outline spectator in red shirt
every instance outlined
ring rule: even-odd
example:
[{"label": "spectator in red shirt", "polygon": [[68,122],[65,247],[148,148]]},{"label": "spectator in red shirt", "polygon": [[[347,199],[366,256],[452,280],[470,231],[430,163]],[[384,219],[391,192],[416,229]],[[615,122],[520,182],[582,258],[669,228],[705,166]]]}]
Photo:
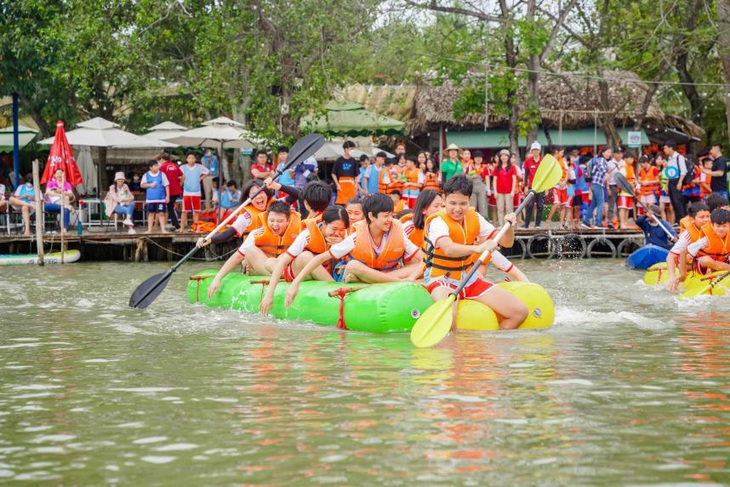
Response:
[{"label": "spectator in red shirt", "polygon": [[168,153],[162,152],[156,158],[160,165],[159,170],[166,175],[169,183],[170,194],[167,206],[167,211],[171,223],[177,231],[180,227],[176,206],[176,202],[181,196],[183,192],[181,183],[183,175],[182,171],[177,164],[171,161]]},{"label": "spectator in red shirt", "polygon": [[514,195],[517,189],[517,172],[515,167],[511,162],[511,155],[509,150],[503,149],[499,154],[500,164],[494,169],[493,176],[493,186],[496,192],[497,218],[499,224],[502,224],[506,214],[513,213],[513,209]]},{"label": "spectator in red shirt", "polygon": [[[542,160],[541,153],[541,145],[536,141],[531,145],[530,154],[526,159],[523,165],[525,176],[527,183],[524,189],[526,195],[532,185],[535,174]],[[535,227],[540,229],[544,205],[544,192],[535,194],[537,195],[531,204],[527,206],[524,227],[525,229],[529,228],[529,224],[532,218],[533,209],[533,205],[537,205],[537,212],[535,220]]]},{"label": "spectator in red shirt", "polygon": [[265,150],[258,150],[256,153],[256,159],[255,163],[251,165],[251,174],[254,179],[259,179],[263,180],[273,175],[274,171],[273,167],[268,161],[268,156]]}]

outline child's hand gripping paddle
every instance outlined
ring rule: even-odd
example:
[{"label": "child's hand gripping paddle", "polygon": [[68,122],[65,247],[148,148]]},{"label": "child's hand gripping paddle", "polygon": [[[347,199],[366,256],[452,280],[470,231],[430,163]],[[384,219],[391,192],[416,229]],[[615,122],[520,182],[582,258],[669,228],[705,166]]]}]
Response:
[{"label": "child's hand gripping paddle", "polygon": [[680,299],[686,299],[693,298],[698,296],[707,294],[716,295],[721,295],[725,294],[725,290],[721,288],[717,290],[715,288],[719,283],[730,275],[730,271],[727,271],[711,280],[707,285],[690,289],[683,293],[680,297]]},{"label": "child's hand gripping paddle", "polygon": [[630,194],[639,205],[643,208],[647,215],[650,215],[668,236],[672,241],[676,239],[676,236],[668,229],[664,225],[659,218],[655,216],[645,204],[638,199],[628,179],[622,173],[617,173],[615,176],[616,183],[621,189],[623,191]]},{"label": "child's hand gripping paddle", "polygon": [[[178,262],[165,273],[157,274],[149,278],[137,287],[130,298],[129,303],[130,307],[143,309],[149,306],[165,288],[173,273],[188,260],[200,249],[196,246]],[[285,171],[311,156],[324,145],[324,138],[318,134],[310,134],[297,141],[291,150],[285,166],[272,177],[274,181]],[[233,219],[265,188],[263,186],[254,192],[233,212],[204,238],[208,240]]]},{"label": "child's hand gripping paddle", "polygon": [[[411,332],[411,341],[416,347],[423,348],[436,345],[448,334],[452,326],[453,316],[450,310],[458,295],[492,251],[488,250],[482,253],[467,275],[463,277],[457,289],[446,298],[431,305],[420,317],[416,322]],[[533,180],[533,185],[525,199],[516,210],[516,214],[521,213],[532,202],[536,195],[556,185],[562,177],[562,171],[558,162],[552,155],[547,155],[542,160]],[[506,222],[493,239],[497,243],[510,227],[512,223]]]}]

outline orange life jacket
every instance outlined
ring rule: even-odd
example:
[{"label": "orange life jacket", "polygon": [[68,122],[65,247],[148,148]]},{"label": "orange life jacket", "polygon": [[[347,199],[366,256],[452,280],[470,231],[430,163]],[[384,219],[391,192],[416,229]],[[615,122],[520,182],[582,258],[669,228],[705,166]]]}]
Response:
[{"label": "orange life jacket", "polygon": [[403,196],[404,185],[403,177],[405,168],[400,166],[401,165],[395,164],[390,176],[391,184],[388,192],[391,193],[397,190]]},{"label": "orange life jacket", "polygon": [[305,219],[301,221],[301,229],[303,230],[306,226],[308,222],[312,221],[317,224],[322,222],[322,219],[323,213],[320,213],[320,214],[314,217],[311,216],[311,214]]},{"label": "orange life jacket", "polygon": [[305,248],[316,255],[324,253],[329,249],[329,245],[327,245],[326,241],[321,229],[321,224],[314,219],[309,219],[302,222],[309,232],[310,236],[309,242]]},{"label": "orange life jacket", "polygon": [[[624,167],[625,176],[631,187],[634,188],[636,185],[636,175],[634,166],[627,163]],[[631,196],[631,194],[624,191],[620,191],[620,196]]]},{"label": "orange life jacket", "polygon": [[259,216],[259,228],[263,227],[264,232],[254,240],[254,245],[262,251],[269,257],[277,257],[286,251],[294,241],[301,230],[301,218],[298,212],[291,212],[289,224],[283,233],[279,236],[275,235],[269,226],[267,220],[268,212],[262,212]]},{"label": "orange life jacket", "polygon": [[701,230],[694,223],[689,216],[685,216],[685,217],[681,219],[679,223],[680,229],[680,234],[685,230],[689,233],[692,244],[701,238]]},{"label": "orange life jacket", "polygon": [[409,190],[418,190],[418,183],[420,171],[419,169],[414,167],[414,168],[405,170],[406,182],[409,183]]},{"label": "orange life jacket", "polygon": [[473,254],[463,257],[452,257],[445,255],[442,249],[434,247],[434,242],[429,241],[428,228],[432,220],[437,217],[441,218],[447,225],[449,229],[449,235],[453,242],[464,245],[474,245],[479,237],[480,228],[478,214],[470,207],[462,223],[458,222],[449,217],[443,209],[427,217],[425,225],[426,232],[424,237],[426,258],[425,264],[427,269],[430,269],[430,278],[437,278],[443,276],[457,280],[461,279],[463,272],[468,270],[477,259],[479,255]]},{"label": "orange life jacket", "polygon": [[723,240],[718,236],[715,231],[712,223],[711,222],[704,225],[701,230],[704,237],[707,237],[708,241],[708,245],[702,249],[698,255],[701,256],[708,256],[715,260],[724,261],[730,256],[730,232]]},{"label": "orange life jacket", "polygon": [[[411,242],[415,245],[422,249],[424,240],[424,229],[419,229],[414,226],[412,233],[408,237]],[[403,215],[400,219],[401,223],[405,223],[409,221],[413,221],[413,214],[409,213],[410,214]]]},{"label": "orange life jacket", "polygon": [[373,269],[383,272],[387,272],[395,270],[403,266],[403,260],[405,256],[405,244],[402,225],[399,220],[394,220],[390,230],[383,238],[386,239],[382,252],[377,255],[373,246],[368,227],[367,222],[363,221],[356,223],[353,227],[356,233],[355,248],[348,254],[351,258],[361,262]]},{"label": "orange life jacket", "polygon": [[438,181],[438,177],[437,173],[426,173],[425,178],[423,189],[431,189],[436,191],[440,191],[440,185]]},{"label": "orange life jacket", "polygon": [[[379,178],[379,185],[378,192],[382,194],[389,194],[392,189],[393,185],[393,179],[391,173],[387,168],[383,167],[378,176]],[[386,177],[391,181],[388,183],[385,182]]]},{"label": "orange life jacket", "polygon": [[399,213],[405,209],[406,209],[406,202],[402,199],[401,199],[396,203],[394,205],[393,213],[395,214]]},{"label": "orange life jacket", "polygon": [[[659,192],[660,188],[658,169],[654,166],[650,166],[649,170],[647,171],[642,168],[639,171],[640,195],[644,196],[653,195]],[[648,181],[656,181],[652,183],[648,183]]]},{"label": "orange life jacket", "polygon": [[[259,210],[251,204],[244,207],[245,211],[251,216],[251,223],[245,231],[243,237],[247,236],[250,232],[254,230],[262,227],[260,216],[266,212],[266,210]],[[267,204],[267,209],[274,200],[272,197]]]}]

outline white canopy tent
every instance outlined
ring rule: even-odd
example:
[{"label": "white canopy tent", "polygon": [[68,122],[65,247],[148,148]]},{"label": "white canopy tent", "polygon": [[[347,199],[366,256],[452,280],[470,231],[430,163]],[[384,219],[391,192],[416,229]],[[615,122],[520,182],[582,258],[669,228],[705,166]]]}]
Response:
[{"label": "white canopy tent", "polygon": [[[13,137],[13,127],[12,125],[8,127],[0,129],[0,151],[12,151],[14,146]],[[30,143],[37,135],[38,131],[27,126],[19,125],[19,149],[21,149]]]}]

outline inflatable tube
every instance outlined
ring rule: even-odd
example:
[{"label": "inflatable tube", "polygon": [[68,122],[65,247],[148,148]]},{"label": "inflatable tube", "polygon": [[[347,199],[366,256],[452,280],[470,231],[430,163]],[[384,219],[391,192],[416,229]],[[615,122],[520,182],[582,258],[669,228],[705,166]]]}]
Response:
[{"label": "inflatable tube", "polygon": [[[0,266],[21,265],[38,265],[38,254],[0,254]],[[80,258],[80,250],[66,250],[63,254],[63,262],[66,264],[77,262]],[[62,252],[55,252],[44,255],[44,264],[60,264],[61,260]]]},{"label": "inflatable tube", "polygon": [[664,284],[668,282],[668,272],[666,262],[660,262],[649,267],[644,274],[644,283],[650,286],[655,286],[659,284]]},{"label": "inflatable tube", "polygon": [[587,245],[584,238],[578,234],[567,234],[556,238],[555,244],[556,250],[555,254],[558,258],[569,259],[580,259],[584,257],[587,249]]},{"label": "inflatable tube", "polygon": [[[684,283],[684,289],[689,290],[706,286],[713,280],[724,274],[727,271],[716,271],[711,274],[702,275],[695,273],[689,276]],[[704,295],[724,295],[728,289],[730,291],[730,276],[721,281],[708,292]]]},{"label": "inflatable tube", "polygon": [[[586,254],[588,258],[604,257],[611,258],[616,258],[616,248],[614,244],[609,240],[604,238],[599,238],[592,241],[588,244]],[[604,246],[608,248],[608,252],[606,251],[596,250],[595,253],[593,248],[600,245]]]},{"label": "inflatable tube", "polygon": [[[322,325],[336,326],[340,320],[340,298],[327,295],[331,291],[350,288],[354,290],[344,295],[344,327],[351,330],[377,333],[408,332],[422,312],[432,304],[433,300],[425,288],[417,284],[405,282],[369,285],[314,281],[304,281],[300,286],[300,290],[291,307],[284,307],[284,298],[290,284],[282,282],[277,286],[271,316],[282,319],[313,322]],[[187,288],[188,300],[192,303],[202,303],[212,307],[228,308],[258,314],[261,297],[265,291],[264,277],[230,273],[223,279],[219,290],[211,299],[207,299],[207,289],[217,271],[209,270],[192,277]]]},{"label": "inflatable tube", "polygon": [[634,269],[649,269],[654,265],[660,263],[665,263],[667,257],[670,252],[666,249],[655,245],[649,244],[640,248],[627,257],[626,262],[627,267]]},{"label": "inflatable tube", "polygon": [[[551,243],[551,237],[547,235],[535,235],[530,237],[526,245],[527,253],[530,258],[535,259],[541,258],[550,259],[553,255],[553,251]],[[543,244],[545,251],[542,250]]]},{"label": "inflatable tube", "polygon": [[643,246],[641,242],[637,241],[635,237],[633,237],[622,240],[617,247],[617,255],[620,259],[621,257],[626,258],[634,252],[639,249]]},{"label": "inflatable tube", "polygon": [[[277,286],[271,316],[282,319],[313,322],[320,325],[337,326],[340,321],[340,298],[328,296],[332,290],[354,289],[344,295],[344,328],[351,330],[378,333],[409,332],[420,315],[432,304],[433,300],[424,287],[418,284],[405,282],[369,285],[313,281],[305,281],[300,286],[299,293],[289,309],[284,307],[284,300],[289,284],[282,282]],[[219,290],[211,299],[207,299],[207,290],[217,270],[206,270],[190,278],[187,289],[188,301],[212,307],[238,310],[250,313],[258,313],[261,298],[265,285],[263,277],[238,274],[229,274],[223,279]],[[551,326],[554,320],[554,305],[548,293],[538,283],[506,282],[497,285],[513,293],[529,307],[529,317],[520,328],[543,328]],[[499,330],[496,314],[488,307],[473,300],[461,300],[456,326],[466,330]]]},{"label": "inflatable tube", "polygon": [[[520,329],[548,328],[553,324],[555,315],[554,304],[550,296],[544,288],[538,284],[529,282],[505,282],[497,284],[515,295],[527,305],[529,312],[527,320],[521,325]],[[472,300],[460,300],[457,317],[457,328],[464,330],[499,330],[497,317],[493,310],[482,303]]]}]

